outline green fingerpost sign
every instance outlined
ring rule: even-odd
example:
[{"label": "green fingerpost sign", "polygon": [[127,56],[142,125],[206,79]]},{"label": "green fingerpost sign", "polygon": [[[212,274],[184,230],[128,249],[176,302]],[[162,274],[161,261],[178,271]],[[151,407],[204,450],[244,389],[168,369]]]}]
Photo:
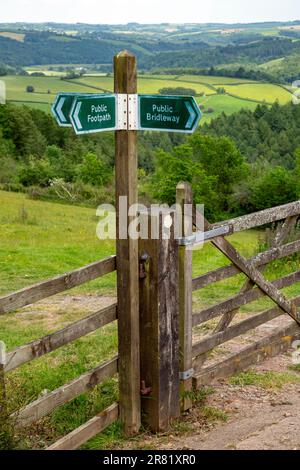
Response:
[{"label": "green fingerpost sign", "polygon": [[202,114],[194,98],[190,96],[170,96],[148,95],[139,95],[138,99],[139,105],[139,130],[145,130],[174,132],[193,133],[196,129],[201,118]]},{"label": "green fingerpost sign", "polygon": [[64,92],[58,94],[52,107],[52,113],[56,119],[58,124],[63,127],[72,127],[70,119],[70,114],[73,104],[74,98],[78,96],[78,93],[62,93]]},{"label": "green fingerpost sign", "polygon": [[75,131],[78,135],[82,134],[93,133],[111,130],[116,130],[117,126],[117,100],[116,95],[112,94],[108,95],[102,94],[96,94],[92,95],[80,95],[74,99],[74,100],[70,115],[70,120]]}]

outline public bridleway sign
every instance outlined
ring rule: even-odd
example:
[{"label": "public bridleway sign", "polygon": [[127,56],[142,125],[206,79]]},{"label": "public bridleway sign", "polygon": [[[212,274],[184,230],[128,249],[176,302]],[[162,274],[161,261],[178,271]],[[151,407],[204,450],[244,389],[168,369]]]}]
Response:
[{"label": "public bridleway sign", "polygon": [[139,95],[138,104],[139,102],[139,129],[144,130],[191,133],[194,132],[197,127],[201,117],[201,112],[194,98],[190,96],[186,97],[182,96],[170,96],[148,95]]}]

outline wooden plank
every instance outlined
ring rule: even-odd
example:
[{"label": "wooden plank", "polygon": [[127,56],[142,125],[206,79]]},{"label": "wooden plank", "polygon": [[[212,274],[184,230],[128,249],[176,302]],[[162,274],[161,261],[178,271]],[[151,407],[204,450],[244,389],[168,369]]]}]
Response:
[{"label": "wooden plank", "polygon": [[113,376],[117,373],[118,365],[118,360],[116,356],[114,359],[110,360],[75,379],[67,384],[62,386],[51,392],[39,398],[22,409],[13,414],[12,418],[16,423],[16,427],[23,427],[28,426],[34,422],[45,416],[58,407],[80,395],[90,390],[103,381]]},{"label": "wooden plank", "polygon": [[278,290],[274,284],[266,280],[260,272],[252,263],[247,261],[226,239],[219,237],[214,240],[213,244],[224,254],[238,267],[242,270],[245,275],[254,283],[272,300],[284,311],[296,321],[300,323],[300,318],[294,304],[282,293]]},{"label": "wooden plank", "polygon": [[8,313],[46,298],[73,288],[95,279],[116,270],[116,256],[111,256],[103,260],[98,261],[83,267],[48,280],[39,283],[10,294],[0,297],[0,314]]},{"label": "wooden plank", "polygon": [[74,450],[78,448],[83,444],[96,435],[101,432],[107,427],[117,420],[119,415],[119,408],[118,403],[113,403],[113,404],[87,422],[65,436],[47,448],[46,450]]},{"label": "wooden plank", "polygon": [[233,232],[238,232],[246,230],[267,224],[285,219],[288,217],[296,216],[300,214],[300,200],[294,202],[253,213],[243,216],[212,224],[209,229],[212,229],[227,224],[233,227],[232,228]]},{"label": "wooden plank", "polygon": [[[205,309],[198,313],[193,314],[193,326],[196,326],[221,315],[225,314],[250,302],[252,302],[262,297],[264,294],[260,289],[256,288],[253,290],[241,293],[234,296],[209,308]],[[271,283],[277,288],[275,289],[281,289],[288,286],[300,281],[300,270],[276,280]]]},{"label": "wooden plank", "polygon": [[[233,264],[237,267],[271,299],[290,316],[297,322],[300,322],[300,317],[295,306],[287,299],[285,295],[278,290],[272,283],[266,280],[255,266],[241,255],[224,237],[218,237],[211,241],[224,255],[228,257]],[[202,214],[198,213],[199,218],[203,218],[204,229],[207,230],[211,228],[209,223]]]},{"label": "wooden plank", "polygon": [[[257,267],[262,266],[277,259],[281,259],[294,253],[300,251],[300,240],[298,240],[293,242],[267,250],[252,257],[247,260],[253,263],[253,265]],[[213,283],[229,278],[233,276],[242,273],[240,269],[233,265],[222,267],[204,274],[193,279],[193,291],[203,288]]]},{"label": "wooden plank", "polygon": [[[290,232],[293,226],[295,226],[298,215],[293,217],[288,217],[285,221],[283,225],[278,229],[275,237],[272,243],[272,248],[276,248],[283,242]],[[215,329],[215,332],[223,331],[227,328],[234,318],[237,313],[238,313],[239,309],[235,309],[227,313],[220,319],[219,323]],[[253,283],[251,279],[247,279],[240,291],[240,293],[246,292],[254,288],[255,284]],[[264,266],[260,266],[258,269],[261,273],[264,269]]]},{"label": "wooden plank", "polygon": [[[0,448],[4,451],[3,446],[10,440],[11,431],[8,413],[7,406],[7,398],[5,385],[5,381],[4,364],[0,361]],[[0,354],[1,357],[1,351]]]},{"label": "wooden plank", "polygon": [[[265,358],[274,356],[280,353],[287,351],[290,347],[293,341],[300,338],[300,327],[294,322],[289,322],[289,324],[283,328],[281,327],[277,329],[270,335],[263,338],[238,352],[233,354],[226,359],[206,367],[202,369],[200,373],[195,375],[193,379],[193,384],[196,389],[200,388],[204,385],[211,384],[214,380],[228,377],[236,373],[241,371],[250,366],[262,362]],[[197,368],[196,363],[194,368]]]},{"label": "wooden plank", "polygon": [[[138,241],[128,237],[128,228],[133,218],[128,216],[128,208],[138,203],[138,188],[137,175],[138,171],[137,146],[137,131],[128,131],[116,131],[115,136],[115,168],[117,219],[117,238],[116,242],[117,262],[117,295],[118,299],[119,363],[120,419],[126,434],[131,435],[137,433],[140,427],[140,373],[139,340],[139,304],[138,293],[139,289],[138,278]],[[121,94],[137,94],[137,72],[135,56],[124,50],[114,58],[114,92]],[[127,209],[121,209],[121,197],[127,197]],[[124,239],[121,232],[125,230]]]},{"label": "wooden plank", "polygon": [[[261,313],[246,319],[222,331],[215,333],[204,338],[198,342],[193,345],[193,356],[197,356],[206,352],[236,337],[265,323],[270,321],[279,316],[283,314],[282,310],[276,306],[275,308],[269,309]],[[296,305],[300,306],[300,297],[296,297],[298,298],[293,299]]]},{"label": "wooden plank", "polygon": [[[179,246],[179,367],[181,374],[192,369],[192,252],[191,247]],[[181,226],[181,236],[184,237],[191,235],[193,231],[192,214],[188,214],[188,205],[192,208],[193,199],[191,186],[187,183],[182,182],[177,185],[176,192],[176,203],[181,209],[181,213],[179,214]],[[183,412],[191,408],[192,402],[189,394],[192,390],[192,375],[184,380],[180,380],[180,386],[181,408]]]},{"label": "wooden plank", "polygon": [[[141,225],[148,222],[149,234],[148,239],[139,239],[139,251],[141,256],[148,255],[148,260],[145,266],[145,276],[140,281],[140,317],[141,379],[143,384],[142,391],[142,414],[144,422],[155,432],[167,430],[172,419],[179,417],[179,319],[178,296],[178,247],[174,235],[174,223],[172,225],[170,238],[162,238],[162,228],[164,224],[164,218],[167,214],[156,214],[141,213]],[[153,227],[159,226],[159,239],[151,239],[150,232]],[[168,212],[171,216],[174,221],[174,213]]]},{"label": "wooden plank", "polygon": [[99,311],[68,326],[63,329],[48,335],[44,337],[17,348],[12,351],[7,353],[6,357],[5,372],[11,371],[23,364],[31,361],[58,348],[92,332],[101,327],[116,320],[117,316],[117,307],[116,303]]}]

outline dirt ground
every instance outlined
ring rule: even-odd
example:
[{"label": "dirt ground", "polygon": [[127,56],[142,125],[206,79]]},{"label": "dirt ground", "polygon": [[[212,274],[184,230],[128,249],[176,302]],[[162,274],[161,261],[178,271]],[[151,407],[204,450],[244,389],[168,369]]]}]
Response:
[{"label": "dirt ground", "polygon": [[[226,381],[220,381],[213,385],[215,391],[206,401],[207,406],[215,407],[225,412],[228,417],[227,422],[207,423],[203,424],[198,418],[197,408],[192,411],[191,418],[194,431],[187,436],[170,438],[168,443],[162,446],[166,449],[226,450],[300,450],[300,383],[288,383],[281,389],[266,389],[255,385],[243,386],[231,385]],[[281,373],[286,372],[290,374],[291,357],[288,353],[267,360],[262,364],[251,369],[257,372],[264,372],[271,371]]]}]

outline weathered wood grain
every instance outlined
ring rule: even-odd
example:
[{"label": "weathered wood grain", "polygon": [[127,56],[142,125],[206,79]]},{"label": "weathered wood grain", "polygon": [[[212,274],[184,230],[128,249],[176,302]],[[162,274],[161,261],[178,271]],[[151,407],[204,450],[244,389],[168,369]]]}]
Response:
[{"label": "weathered wood grain", "polygon": [[[281,259],[294,253],[300,251],[300,240],[298,240],[293,242],[267,250],[267,251],[260,253],[246,260],[253,263],[255,267],[263,266],[277,259]],[[193,279],[193,291],[203,288],[215,282],[220,281],[241,273],[240,269],[233,265],[222,267],[204,274]]]},{"label": "weathered wood grain", "polygon": [[[181,374],[192,369],[192,252],[191,247],[179,246],[179,366]],[[184,237],[191,235],[193,231],[193,225],[191,215],[187,213],[188,207],[192,207],[193,200],[192,191],[190,184],[181,182],[177,185],[176,192],[176,203],[181,209],[181,214],[178,214],[178,219],[180,216],[181,234]],[[185,380],[181,380],[180,385],[181,407],[182,411],[188,410],[193,405],[188,393],[192,391],[192,376]]]},{"label": "weathered wood grain", "polygon": [[91,419],[87,422],[65,436],[47,448],[46,450],[54,451],[55,450],[74,450],[78,448],[83,444],[96,435],[101,432],[107,427],[117,420],[119,415],[119,408],[118,403],[113,403],[113,404]]},{"label": "weathered wood grain", "polygon": [[118,360],[117,357],[104,363],[75,379],[67,384],[62,386],[51,392],[39,398],[11,416],[13,420],[19,428],[27,426],[45,416],[58,407],[68,402],[81,394],[90,390],[106,379],[114,376],[118,370]]},{"label": "weathered wood grain", "polygon": [[[178,247],[174,235],[174,224],[172,225],[171,236],[165,239],[161,236],[165,215],[142,213],[141,218],[142,223],[149,219],[149,239],[139,239],[139,250],[140,256],[147,254],[148,260],[145,266],[146,276],[140,280],[140,328],[141,340],[140,344],[141,352],[141,380],[145,382],[145,388],[150,388],[142,398],[142,415],[145,423],[155,432],[168,430],[171,420],[179,416],[179,336],[178,281]],[[159,239],[151,239],[150,234],[151,227],[158,225],[160,235]],[[169,213],[174,220],[174,213]]]},{"label": "weathered wood grain", "polygon": [[238,232],[246,230],[267,224],[285,219],[288,217],[296,216],[300,214],[300,200],[294,202],[260,211],[224,221],[213,224],[210,227],[210,229],[218,227],[227,224],[233,227],[232,228],[233,232]]},{"label": "weathered wood grain", "polygon": [[68,326],[63,329],[48,335],[44,337],[17,348],[12,351],[7,353],[6,357],[5,372],[11,371],[23,364],[31,361],[46,354],[87,334],[92,332],[101,327],[116,320],[117,316],[117,305],[114,304],[99,311]]},{"label": "weathered wood grain", "polygon": [[[272,320],[277,317],[283,314],[282,310],[277,307],[266,310],[259,314],[255,315],[240,322],[222,331],[215,333],[204,338],[200,341],[194,344],[193,345],[193,356],[197,356],[206,352],[234,338],[267,322]],[[298,298],[293,299],[296,305],[300,306],[300,297],[296,297]]]},{"label": "weathered wood grain", "polygon": [[0,314],[8,313],[46,298],[73,288],[95,279],[116,270],[116,256],[111,256],[103,260],[95,262],[83,267],[48,280],[39,283],[10,294],[0,297]]},{"label": "weathered wood grain", "polygon": [[[243,370],[252,365],[262,362],[265,358],[274,356],[289,349],[293,341],[300,338],[300,327],[294,322],[290,321],[287,326],[278,328],[272,334],[257,341],[238,352],[231,355],[230,357],[215,364],[202,368],[200,373],[195,375],[193,379],[193,384],[196,389],[200,388],[204,385],[211,384],[216,379],[225,378]],[[195,361],[194,367],[197,371],[197,365]]]},{"label": "weathered wood grain", "polygon": [[[261,298],[265,294],[258,288],[253,289],[253,290],[241,293],[234,296],[209,308],[205,309],[198,313],[193,314],[193,326],[196,326],[202,323],[231,311],[257,299]],[[293,273],[276,280],[272,282],[276,289],[281,289],[288,286],[300,281],[300,270]]]},{"label": "weathered wood grain", "polygon": [[[277,232],[273,241],[271,248],[276,248],[282,244],[292,229],[295,225],[297,220],[297,216],[292,217],[288,217],[282,226],[278,228]],[[215,332],[224,331],[230,324],[240,309],[235,309],[230,312],[226,313],[220,320],[216,328],[215,327]],[[240,291],[240,293],[246,292],[254,288],[255,284],[253,283],[251,279],[247,279]],[[261,273],[264,269],[264,266],[260,266],[258,269]]]},{"label": "weathered wood grain", "polygon": [[[272,300],[290,316],[297,322],[300,322],[300,317],[295,305],[282,293],[277,288],[274,284],[265,279],[258,269],[238,252],[229,241],[222,237],[218,237],[211,241],[213,245],[217,248],[238,268]],[[198,217],[203,219],[204,230],[208,230],[212,227],[202,214],[198,213]]]}]

